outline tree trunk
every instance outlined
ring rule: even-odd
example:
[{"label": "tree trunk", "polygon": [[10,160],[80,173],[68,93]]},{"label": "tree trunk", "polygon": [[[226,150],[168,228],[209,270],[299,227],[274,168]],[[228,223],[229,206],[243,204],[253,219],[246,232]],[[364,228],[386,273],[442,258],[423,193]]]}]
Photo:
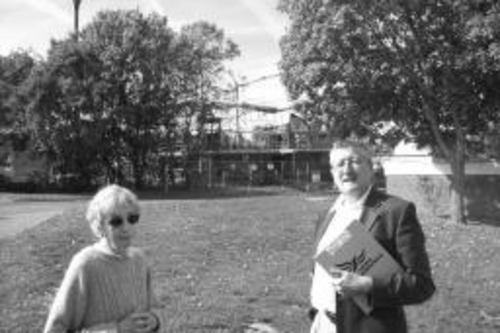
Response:
[{"label": "tree trunk", "polygon": [[464,199],[465,193],[465,164],[464,153],[463,148],[459,145],[456,150],[453,158],[451,162],[451,168],[452,174],[451,179],[450,208],[451,217],[452,221],[458,223],[462,224],[466,224],[465,203]]},{"label": "tree trunk", "polygon": [[131,159],[132,171],[133,178],[135,189],[140,190],[144,189],[144,184],[143,180],[145,168],[143,167],[144,165],[141,153],[138,149],[133,149],[133,154]]},{"label": "tree trunk", "polygon": [[166,165],[167,165],[166,161],[166,157],[162,155],[160,155],[159,159],[158,168],[158,172],[160,184],[160,187],[166,192],[168,192],[168,181],[166,173],[167,171]]}]

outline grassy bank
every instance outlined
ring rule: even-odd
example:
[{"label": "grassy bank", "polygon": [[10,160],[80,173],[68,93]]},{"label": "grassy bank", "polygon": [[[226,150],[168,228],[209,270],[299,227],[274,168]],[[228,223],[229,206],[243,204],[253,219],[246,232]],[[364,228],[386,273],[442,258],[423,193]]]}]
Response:
[{"label": "grassy bank", "polygon": [[[307,332],[308,322],[306,315],[310,265],[309,258],[314,216],[329,202],[306,200],[306,194],[287,193],[268,195],[190,199],[146,200],[137,245],[146,248],[154,265],[156,289],[171,319],[170,332],[240,332],[242,324],[256,321],[268,322],[284,332]],[[500,230],[496,227],[483,225],[457,226],[432,216],[421,206],[420,213],[427,238],[438,291],[434,298],[423,306],[409,307],[408,312],[412,332],[496,332],[500,330],[498,300],[500,296],[500,257],[495,255],[499,249]],[[14,239],[0,240],[0,332],[40,332],[54,293],[72,255],[93,240],[83,217],[84,209],[82,205],[23,233]]]}]

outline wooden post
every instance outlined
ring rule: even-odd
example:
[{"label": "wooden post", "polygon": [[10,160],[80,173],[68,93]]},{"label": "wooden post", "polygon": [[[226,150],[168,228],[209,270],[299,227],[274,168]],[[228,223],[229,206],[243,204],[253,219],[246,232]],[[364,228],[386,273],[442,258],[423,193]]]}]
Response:
[{"label": "wooden post", "polygon": [[306,164],[306,191],[309,192],[310,190],[310,168],[309,161],[307,161]]},{"label": "wooden post", "polygon": [[208,161],[208,188],[211,189],[213,184],[212,183],[212,158],[210,157]]}]

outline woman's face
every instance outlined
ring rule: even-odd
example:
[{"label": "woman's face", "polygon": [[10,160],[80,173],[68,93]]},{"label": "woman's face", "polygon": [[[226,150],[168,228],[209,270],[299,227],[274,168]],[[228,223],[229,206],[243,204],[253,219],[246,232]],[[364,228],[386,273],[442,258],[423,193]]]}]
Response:
[{"label": "woman's face", "polygon": [[137,224],[139,220],[139,215],[137,211],[129,209],[120,211],[121,212],[110,216],[104,221],[102,229],[103,229],[103,236],[111,250],[117,253],[123,254],[132,243],[133,238],[135,237]]}]

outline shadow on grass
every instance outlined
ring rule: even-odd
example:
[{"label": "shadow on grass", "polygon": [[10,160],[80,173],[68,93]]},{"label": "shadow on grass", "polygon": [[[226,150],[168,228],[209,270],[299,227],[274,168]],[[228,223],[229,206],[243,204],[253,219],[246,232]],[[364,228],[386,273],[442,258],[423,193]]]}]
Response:
[{"label": "shadow on grass", "polygon": [[484,225],[492,227],[500,227],[500,216],[497,218],[488,217],[468,216],[467,219],[467,224],[470,225]]},{"label": "shadow on grass", "polygon": [[50,193],[25,193],[5,192],[0,193],[0,198],[4,198],[4,201],[9,202],[69,202],[86,200],[91,197],[93,193],[64,194]]},{"label": "shadow on grass", "polygon": [[[466,225],[473,226],[481,225],[493,227],[500,227],[500,214],[499,216],[494,218],[495,217],[474,214],[470,214],[466,216]],[[452,215],[443,213],[441,214],[436,214],[436,217],[443,221],[451,221],[451,216]]]},{"label": "shadow on grass", "polygon": [[[144,190],[140,191],[132,189],[142,201],[155,200],[215,200],[241,198],[264,197],[271,197],[287,195],[308,195],[312,197],[330,197],[335,194],[330,190],[320,190],[308,191],[298,188],[282,186],[249,187],[244,186],[240,187],[231,187],[193,190],[185,189],[172,189],[167,192],[159,190]],[[27,203],[31,202],[36,203],[41,203],[74,202],[90,200],[97,191],[91,192],[69,194],[63,193],[59,194],[49,193],[0,193],[0,198],[4,197],[9,202]]]},{"label": "shadow on grass", "polygon": [[176,189],[168,192],[154,191],[137,191],[140,200],[194,200],[227,199],[247,197],[277,196],[281,195],[303,193],[297,189],[282,187],[232,187],[230,188],[221,188],[192,190],[180,190]]},{"label": "shadow on grass", "polygon": [[[159,190],[148,190],[140,191],[131,189],[138,195],[140,200],[201,200],[248,197],[274,196],[281,195],[288,193],[301,193],[297,189],[281,187],[264,187],[260,188],[250,187],[229,187],[227,188],[201,189],[196,190],[180,189],[173,189],[166,192]],[[4,197],[7,202],[41,202],[72,202],[89,200],[97,191],[71,194],[37,193],[0,193],[0,197]]]}]

